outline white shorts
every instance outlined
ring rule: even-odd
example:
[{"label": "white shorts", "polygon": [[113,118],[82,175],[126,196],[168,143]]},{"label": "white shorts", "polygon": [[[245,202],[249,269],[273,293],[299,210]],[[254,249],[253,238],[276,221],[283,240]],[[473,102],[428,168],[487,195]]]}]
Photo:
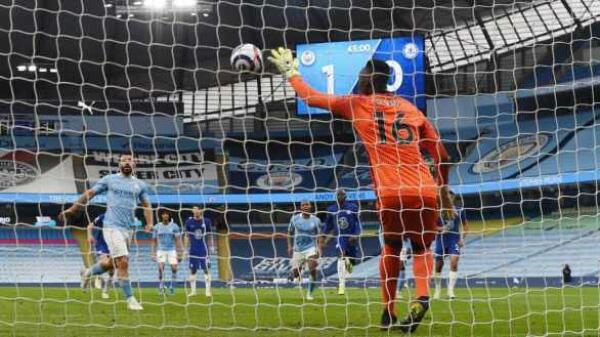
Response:
[{"label": "white shorts", "polygon": [[165,251],[163,250],[158,250],[157,253],[157,262],[162,263],[167,263],[171,265],[177,265],[178,263],[177,252],[174,250]]},{"label": "white shorts", "polygon": [[103,235],[106,242],[112,258],[115,258],[129,255],[128,242],[129,244],[129,235],[128,231],[116,228],[111,228],[103,227]]},{"label": "white shorts", "polygon": [[291,263],[293,268],[298,268],[302,267],[304,263],[308,261],[309,258],[318,255],[316,247],[312,247],[304,251],[299,252],[295,251],[293,253],[292,259]]}]

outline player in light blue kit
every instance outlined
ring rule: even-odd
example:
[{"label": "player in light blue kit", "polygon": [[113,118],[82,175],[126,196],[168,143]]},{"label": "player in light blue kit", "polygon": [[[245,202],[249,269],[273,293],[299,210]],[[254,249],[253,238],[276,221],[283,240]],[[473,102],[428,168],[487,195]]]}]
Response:
[{"label": "player in light blue kit", "polygon": [[327,216],[324,229],[322,234],[332,233],[336,240],[336,247],[338,252],[337,271],[339,280],[338,295],[345,295],[345,283],[346,279],[352,271],[353,266],[355,265],[359,256],[359,249],[358,245],[361,232],[361,226],[358,215],[358,205],[347,200],[346,192],[341,188],[336,194],[337,202],[327,208]]},{"label": "player in light blue kit", "polygon": [[158,261],[159,281],[159,294],[163,295],[165,291],[163,280],[165,264],[167,263],[170,265],[172,273],[168,289],[170,295],[174,295],[174,284],[176,277],[178,267],[178,263],[181,258],[183,248],[181,238],[181,231],[178,225],[172,219],[170,212],[166,209],[160,209],[159,214],[160,221],[153,229],[151,249],[153,260]]},{"label": "player in light blue kit", "polygon": [[300,279],[302,268],[307,263],[310,273],[310,280],[308,286],[307,300],[314,300],[313,293],[317,276],[317,271],[320,242],[322,238],[319,236],[322,224],[319,218],[312,214],[312,204],[308,201],[302,201],[301,206],[301,212],[292,216],[288,230],[288,253],[292,258],[292,277],[295,279]]},{"label": "player in light blue kit", "polygon": [[[190,274],[189,279],[191,291],[187,296],[196,296],[196,291],[197,271],[201,268],[204,274],[205,286],[205,297],[212,297],[211,286],[210,263],[209,248],[214,247],[213,238],[211,234],[211,222],[209,218],[203,216],[203,211],[195,205],[192,209],[193,216],[187,219],[185,223],[185,246],[189,248],[189,262]],[[210,246],[208,244],[207,239],[209,240]]]},{"label": "player in light blue kit", "polygon": [[[465,232],[468,232],[468,224],[464,210],[455,207],[456,216],[449,220],[445,220],[440,216],[440,225],[439,232],[436,237],[435,246],[435,255],[436,259],[435,270],[433,277],[435,285],[435,289],[433,298],[438,300],[441,296],[441,274],[444,264],[444,258],[450,255],[450,271],[448,277],[448,285],[447,294],[450,299],[455,299],[454,289],[457,279],[457,271],[461,248],[464,246],[464,240]],[[452,203],[455,201],[455,194],[450,192]]]},{"label": "player in light blue kit", "polygon": [[88,269],[82,272],[82,286],[86,286],[91,276],[99,275],[111,269],[114,263],[116,267],[118,280],[127,300],[128,310],[144,310],[133,295],[129,278],[129,249],[128,245],[130,228],[135,220],[135,211],[139,202],[143,206],[146,223],[146,231],[150,232],[153,227],[153,218],[150,200],[148,195],[149,189],[145,183],[134,176],[135,163],[132,155],[121,155],[119,162],[119,173],[107,175],[101,179],[90,189],[83,193],[73,205],[59,215],[59,220],[66,223],[74,216],[96,195],[106,193],[106,211],[104,219],[103,235],[108,247],[111,257],[111,261],[100,261]]},{"label": "player in light blue kit", "polygon": [[102,298],[107,299],[110,297],[108,292],[110,284],[113,282],[114,270],[112,263],[110,263],[110,253],[102,232],[104,218],[106,214],[101,214],[90,223],[87,228],[87,236],[90,247],[94,246],[94,253],[96,256],[96,261],[99,262],[104,261],[103,264],[108,264],[112,267],[106,271],[108,273],[108,277],[103,280],[102,293]]}]

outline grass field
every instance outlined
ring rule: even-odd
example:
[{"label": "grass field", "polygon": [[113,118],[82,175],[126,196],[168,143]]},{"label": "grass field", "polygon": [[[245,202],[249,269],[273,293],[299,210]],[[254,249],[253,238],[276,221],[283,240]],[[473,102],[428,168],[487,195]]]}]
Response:
[{"label": "grass field", "polygon": [[[141,312],[128,312],[123,301],[99,300],[99,292],[83,293],[77,288],[0,288],[0,336],[322,336],[370,336],[401,335],[399,331],[381,332],[376,326],[380,318],[381,308],[378,289],[350,289],[347,297],[338,296],[333,289],[319,289],[315,301],[308,303],[302,302],[299,289],[216,289],[212,301],[200,296],[188,302],[181,288],[176,295],[162,298],[154,289],[146,288],[139,294],[146,309]],[[571,336],[598,336],[600,295],[597,288],[546,288],[516,289],[479,288],[458,290],[459,298],[451,302],[444,300],[434,301],[430,312],[415,336],[521,336],[544,335]],[[407,300],[398,303],[399,313],[405,313]]]}]

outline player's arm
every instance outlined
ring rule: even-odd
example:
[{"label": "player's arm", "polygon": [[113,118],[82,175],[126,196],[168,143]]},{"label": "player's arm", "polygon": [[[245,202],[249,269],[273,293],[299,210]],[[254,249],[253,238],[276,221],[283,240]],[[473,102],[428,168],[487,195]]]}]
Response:
[{"label": "player's arm", "polygon": [[213,232],[211,219],[205,218],[205,224],[207,233],[206,234],[207,238],[208,250],[211,256],[216,254],[216,240],[215,236],[218,234],[215,232]]},{"label": "player's arm", "polygon": [[291,256],[292,256],[293,250],[293,238],[295,234],[295,228],[293,224],[293,217],[294,219],[293,215],[288,228],[287,243],[287,247],[288,255]]},{"label": "player's arm", "polygon": [[66,223],[72,217],[78,213],[81,209],[87,205],[90,200],[98,193],[98,189],[93,188],[85,191],[77,200],[73,205],[59,214],[58,219],[61,222]]},{"label": "player's arm", "polygon": [[152,207],[148,194],[147,186],[145,186],[142,190],[142,191],[139,197],[143,210],[144,217],[146,222],[145,231],[147,232],[151,232],[154,226],[154,220],[153,216]]},{"label": "player's arm", "polygon": [[157,234],[156,229],[153,229],[152,233],[152,237],[150,242],[151,244],[151,256],[153,261],[156,261],[157,257],[157,251],[156,253],[157,245]]},{"label": "player's arm", "polygon": [[93,232],[95,228],[95,222],[90,222],[87,227],[86,229],[87,231],[87,241],[88,241],[90,245],[95,243],[95,240]]},{"label": "player's arm", "polygon": [[460,242],[462,247],[464,245],[464,241],[466,236],[469,231],[469,224],[465,214],[464,209],[461,213],[461,225]]},{"label": "player's arm", "polygon": [[189,249],[190,241],[189,236],[188,225],[187,220],[184,227],[183,238],[183,246],[184,252],[187,252]]},{"label": "player's arm", "polygon": [[271,57],[268,59],[276,66],[279,71],[287,77],[289,82],[299,97],[303,100],[310,106],[329,110],[335,115],[342,118],[348,119],[352,119],[352,96],[346,96],[330,95],[318,91],[310,87],[302,78],[298,70],[298,60],[294,58],[291,50],[281,47],[271,51]]},{"label": "player's arm", "polygon": [[182,236],[183,234],[179,230],[173,235],[175,235],[175,239],[177,254],[179,260],[181,261],[183,257],[184,252],[184,248]]},{"label": "player's arm", "polygon": [[[428,153],[433,159],[437,174],[436,180],[440,188],[439,199],[440,197],[440,204],[445,218],[450,219],[456,215],[451,199],[450,192],[448,185],[449,161],[449,156],[446,149],[441,140],[437,131],[431,122],[427,118],[423,117],[424,121],[420,131],[421,135],[420,147]],[[417,109],[413,105],[412,108]]]}]

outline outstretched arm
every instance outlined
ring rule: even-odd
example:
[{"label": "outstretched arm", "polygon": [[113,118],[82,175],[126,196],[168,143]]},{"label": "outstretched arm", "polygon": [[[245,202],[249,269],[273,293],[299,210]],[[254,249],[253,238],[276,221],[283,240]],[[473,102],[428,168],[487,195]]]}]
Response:
[{"label": "outstretched arm", "polygon": [[351,106],[352,96],[339,96],[322,93],[310,87],[302,78],[298,70],[298,60],[294,58],[292,50],[281,47],[271,51],[270,61],[276,66],[280,73],[287,77],[290,83],[300,98],[304,100],[309,106],[330,110],[336,116],[347,119],[351,119],[352,115]]}]

